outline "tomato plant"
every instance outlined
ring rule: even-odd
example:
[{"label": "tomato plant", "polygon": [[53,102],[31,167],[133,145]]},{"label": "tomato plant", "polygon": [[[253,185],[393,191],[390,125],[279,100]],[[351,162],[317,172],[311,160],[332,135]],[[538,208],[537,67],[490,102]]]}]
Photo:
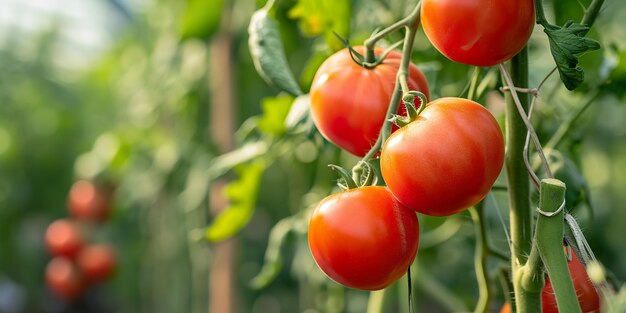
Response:
[{"label": "tomato plant", "polygon": [[[598,294],[588,275],[584,266],[576,255],[575,253],[571,253],[572,258],[568,262],[568,267],[574,286],[582,312],[585,313],[599,312],[600,306],[600,302]],[[542,291],[542,313],[559,313],[552,285],[549,279],[546,279],[545,285]]]},{"label": "tomato plant", "polygon": [[100,245],[93,245],[84,247],[78,254],[76,260],[78,266],[85,278],[86,282],[93,283],[102,282],[111,276],[114,272],[116,265],[116,253],[114,247],[105,243]]},{"label": "tomato plant", "polygon": [[68,219],[58,219],[49,225],[45,234],[45,243],[51,255],[56,256],[60,256],[73,257],[77,254],[84,244],[84,238],[78,224]]},{"label": "tomato plant", "polygon": [[[382,63],[372,68],[367,68],[356,63],[351,57],[348,49],[344,49],[329,57],[320,67],[315,76],[310,90],[311,112],[314,121],[321,134],[330,141],[345,150],[357,156],[364,156],[376,141],[381,128],[385,119],[396,80],[396,76],[401,60],[401,54],[393,50]],[[408,85],[413,90],[421,91],[428,97],[428,85],[423,74],[415,65],[411,64],[409,70]],[[364,52],[364,47],[354,47],[356,51],[360,53]],[[382,50],[376,49],[376,55],[382,54]]]},{"label": "tomato plant", "polygon": [[50,260],[45,270],[45,277],[48,288],[56,295],[64,299],[69,300],[76,298],[84,291],[84,285],[82,275],[74,263],[69,259],[65,257],[56,257]]},{"label": "tomato plant", "polygon": [[504,142],[500,127],[489,111],[477,103],[466,99],[456,98],[442,98],[430,102],[416,120],[392,134],[383,147],[381,154],[381,169],[383,177],[393,195],[406,206],[424,214],[436,216],[447,216],[463,210],[475,204],[485,197],[501,171],[504,159]]},{"label": "tomato plant", "polygon": [[385,288],[397,280],[405,273],[415,257],[417,252],[419,236],[419,225],[415,213],[397,202],[386,188],[378,186],[367,186],[346,191],[332,195],[322,200],[312,214],[309,225],[308,242],[314,258],[318,265],[330,278],[348,287],[365,290],[375,290]]},{"label": "tomato plant", "polygon": [[111,205],[111,191],[106,187],[97,185],[90,181],[84,180],[79,180],[72,185],[67,199],[69,212],[76,218],[81,219],[99,221],[103,221],[107,219],[110,213]]},{"label": "tomato plant", "polygon": [[424,31],[431,43],[443,54],[451,60],[462,63],[480,66],[489,66],[501,63],[509,59],[522,49],[531,35],[535,22],[534,0],[506,1],[476,0],[423,0],[421,10],[421,18]]}]

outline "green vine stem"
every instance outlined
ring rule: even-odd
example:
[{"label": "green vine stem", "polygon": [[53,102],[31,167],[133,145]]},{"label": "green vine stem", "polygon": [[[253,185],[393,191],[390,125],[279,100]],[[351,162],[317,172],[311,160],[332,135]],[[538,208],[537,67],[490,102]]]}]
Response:
[{"label": "green vine stem", "polygon": [[392,291],[393,286],[380,290],[370,292],[367,309],[367,313],[379,313],[388,312],[393,300],[392,293],[393,295],[393,289]]},{"label": "green vine stem", "polygon": [[412,12],[407,16],[401,20],[382,30],[374,34],[363,43],[366,49],[366,54],[365,56],[366,62],[373,63],[376,59],[374,52],[375,44],[380,40],[391,33],[396,31],[404,27],[412,28],[412,29],[416,30],[419,23],[420,9],[420,3],[418,3]]},{"label": "green vine stem", "polygon": [[489,254],[487,236],[487,228],[485,224],[484,213],[484,201],[480,201],[477,205],[470,209],[471,216],[474,223],[476,239],[474,263],[478,286],[479,288],[479,298],[474,311],[476,313],[484,313],[488,312],[490,302],[493,296],[493,289],[491,288],[490,279],[487,269],[487,261]]},{"label": "green vine stem", "polygon": [[[525,124],[517,110],[517,106],[511,93],[506,93],[506,153],[505,165],[507,172],[507,180],[510,215],[511,247],[511,262],[513,276],[524,263],[525,264],[531,249],[532,239],[532,218],[529,199],[530,189],[530,184],[528,172],[523,160],[523,150],[527,129]],[[510,68],[511,79],[514,85],[520,87],[528,87],[528,53],[526,47],[520,53],[512,58]],[[524,294],[520,284],[514,278],[514,290],[517,312],[541,312],[539,293],[528,297]],[[528,107],[528,94],[520,94],[519,102],[524,109]],[[534,310],[520,310],[520,308],[527,308],[529,301],[535,303]]]},{"label": "green vine stem", "polygon": [[387,111],[386,118],[378,138],[374,145],[362,159],[363,162],[366,162],[373,158],[386,140],[390,135],[393,123],[389,119],[397,112],[400,101],[402,97],[402,90],[400,82],[402,76],[406,80],[409,67],[411,60],[411,56],[420,19],[420,3],[418,3],[413,11],[407,17],[387,28],[377,33],[364,42],[369,54],[369,50],[373,50],[375,43],[386,35],[402,27],[406,27],[407,29],[404,40],[402,53],[401,64],[397,74],[396,82],[390,103]]},{"label": "green vine stem", "polygon": [[[525,273],[535,277],[539,275],[539,280],[543,280],[542,260],[554,289],[558,308],[560,312],[577,313],[581,312],[576,293],[568,268],[566,256],[563,247],[564,224],[563,223],[564,218],[565,184],[559,180],[553,179],[545,179],[541,181],[540,201],[540,205],[537,211],[541,210],[537,222],[535,234],[536,245],[531,254],[528,265],[529,271]],[[527,279],[523,279],[523,284],[526,283]],[[542,258],[538,260],[537,254]],[[529,282],[536,279],[530,278]],[[539,286],[543,287],[543,281]]]}]

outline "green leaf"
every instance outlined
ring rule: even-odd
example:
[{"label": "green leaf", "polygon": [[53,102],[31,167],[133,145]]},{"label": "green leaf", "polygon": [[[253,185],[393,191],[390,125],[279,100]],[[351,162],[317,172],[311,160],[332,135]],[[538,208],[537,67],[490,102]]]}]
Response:
[{"label": "green leaf", "polygon": [[213,221],[206,231],[206,236],[207,240],[214,242],[228,239],[236,234],[247,225],[253,215],[262,175],[266,167],[265,162],[258,160],[252,163],[236,167],[235,170],[239,176],[238,180],[234,181],[225,187],[225,193],[230,205],[221,212]]},{"label": "green leaf", "polygon": [[584,73],[582,69],[578,64],[579,61],[577,55],[587,51],[600,49],[600,45],[597,41],[583,36],[589,31],[589,26],[569,21],[561,27],[548,24],[544,25],[544,32],[548,35],[551,51],[559,72],[561,79],[568,90],[572,90],[578,87],[584,80]]},{"label": "green leaf", "polygon": [[289,17],[300,21],[300,27],[306,35],[315,36],[323,34],[327,44],[332,52],[340,50],[345,47],[336,37],[334,32],[344,38],[348,38],[350,34],[350,27],[352,11],[351,1],[345,0],[299,0],[297,4],[288,12]]},{"label": "green leaf", "polygon": [[286,125],[285,120],[289,112],[291,107],[294,102],[294,98],[292,96],[285,95],[281,96],[264,98],[261,103],[263,114],[259,120],[258,129],[264,134],[279,137],[283,135],[286,131]]},{"label": "green leaf", "polygon": [[278,28],[278,23],[273,18],[269,16],[267,10],[262,9],[255,12],[252,16],[248,30],[249,34],[249,48],[255,68],[261,77],[268,83],[295,96],[302,95],[302,91],[289,67]]},{"label": "green leaf", "polygon": [[223,0],[188,0],[181,21],[181,36],[183,39],[194,38],[209,38],[216,32],[220,24],[223,9],[225,1]]},{"label": "green leaf", "polygon": [[623,87],[626,86],[626,51],[622,51],[617,54],[614,61],[611,65],[611,68],[608,68],[609,72],[606,85],[602,86],[603,90],[609,92],[613,94],[618,98],[623,99],[626,95],[626,88]]},{"label": "green leaf", "polygon": [[209,180],[214,179],[224,174],[228,171],[237,166],[250,161],[265,154],[268,150],[268,144],[262,140],[258,142],[254,142],[248,143],[237,149],[221,155],[213,160],[207,170],[207,175]]},{"label": "green leaf", "polygon": [[310,110],[310,98],[309,94],[306,94],[299,96],[295,99],[287,116],[286,117],[284,122],[287,129],[292,130],[299,124],[304,121],[308,117]]},{"label": "green leaf", "polygon": [[282,261],[280,257],[281,251],[286,238],[293,228],[294,224],[294,216],[282,219],[274,226],[270,232],[268,245],[265,254],[264,264],[261,270],[250,282],[250,286],[255,289],[259,289],[264,288],[274,280],[282,268]]}]

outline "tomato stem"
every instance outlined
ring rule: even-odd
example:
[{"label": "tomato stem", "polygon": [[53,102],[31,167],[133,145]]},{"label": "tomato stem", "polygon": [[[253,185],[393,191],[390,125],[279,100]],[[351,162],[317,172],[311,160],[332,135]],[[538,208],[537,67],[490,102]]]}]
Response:
[{"label": "tomato stem", "polygon": [[[517,106],[510,93],[506,93],[506,157],[505,162],[507,173],[507,180],[510,216],[511,248],[511,264],[513,277],[515,276],[520,266],[525,263],[530,252],[532,239],[532,217],[530,209],[529,190],[530,186],[528,172],[523,161],[523,146],[527,130],[523,121],[517,111]],[[510,70],[512,79],[516,86],[528,87],[528,51],[525,47],[520,53],[512,58]],[[517,279],[514,279],[515,302],[519,313],[520,305],[526,307],[530,299],[526,299],[525,295]],[[527,312],[541,312],[539,294],[535,294],[530,297],[534,299],[534,309]],[[522,93],[520,102],[523,107],[528,107],[528,96]]]},{"label": "tomato stem", "polygon": [[474,69],[469,87],[468,92],[467,99],[474,101],[475,101],[477,91],[478,81],[480,80],[481,72],[481,67],[475,66]]},{"label": "tomato stem", "polygon": [[374,53],[374,48],[377,42],[386,36],[404,27],[417,29],[417,24],[419,24],[420,8],[420,1],[418,3],[412,12],[408,16],[384,29],[373,34],[363,43],[366,48],[366,62],[372,63],[376,62],[376,57]]},{"label": "tomato stem", "polygon": [[403,94],[400,81],[400,77],[407,75],[411,60],[411,56],[419,22],[420,3],[419,2],[409,16],[387,28],[377,33],[373,36],[366,40],[365,45],[367,50],[373,50],[375,43],[382,38],[388,33],[400,28],[406,26],[407,30],[404,40],[401,63],[397,75],[396,82],[383,125],[376,142],[368,152],[361,160],[366,162],[374,157],[382,146],[391,133],[391,129],[393,124],[390,120],[397,111],[399,103]]},{"label": "tomato stem", "polygon": [[489,245],[487,239],[487,226],[484,217],[484,201],[482,201],[469,210],[474,224],[476,240],[474,263],[477,281],[479,289],[479,298],[474,311],[476,313],[484,313],[488,312],[490,302],[493,297],[493,289],[491,288],[490,279],[487,269],[487,259],[489,255]]},{"label": "tomato stem", "polygon": [[604,0],[593,0],[592,2],[587,8],[581,22],[583,24],[590,26],[594,23],[597,17],[604,2]]},{"label": "tomato stem", "polygon": [[[544,153],[540,142],[538,137],[525,111],[525,109],[522,105],[520,99],[516,90],[516,87],[511,78],[504,65],[500,64],[499,67],[503,77],[505,81],[509,88],[510,93],[513,101],[517,109],[518,113],[526,127],[529,134],[534,144],[538,154],[544,166],[544,170],[548,178],[552,178],[554,177],[551,170]],[[525,102],[528,103],[528,94],[521,94],[525,97]],[[528,171],[531,172],[534,170],[529,166]]]},{"label": "tomato stem", "polygon": [[[541,213],[538,217],[535,234],[535,239],[536,243],[533,247],[528,265],[530,270],[528,273],[532,277],[537,277],[542,281],[540,285],[543,286],[543,273],[541,260],[545,266],[554,290],[559,312],[581,312],[576,293],[569,271],[566,258],[563,247],[563,241],[564,229],[563,224],[564,212],[563,208],[565,199],[565,184],[559,180],[553,179],[545,179],[541,181],[540,204],[539,208]],[[538,279],[533,278],[529,278],[534,281]],[[529,279],[524,279],[524,283]],[[541,259],[536,256],[539,254]]]}]

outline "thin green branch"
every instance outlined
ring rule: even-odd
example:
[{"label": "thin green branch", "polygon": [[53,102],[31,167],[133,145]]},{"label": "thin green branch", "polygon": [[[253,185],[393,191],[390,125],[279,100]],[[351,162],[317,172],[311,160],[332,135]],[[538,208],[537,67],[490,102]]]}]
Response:
[{"label": "thin green branch", "polygon": [[571,114],[567,120],[561,124],[557,130],[545,146],[545,150],[556,148],[562,141],[572,128],[576,120],[581,117],[586,110],[597,98],[600,94],[597,88],[580,107],[578,107],[574,114]]},{"label": "thin green branch", "polygon": [[604,2],[604,0],[594,0],[589,6],[586,10],[581,22],[581,24],[584,24],[590,26],[594,23],[597,17]]},{"label": "thin green branch", "polygon": [[[515,85],[512,80],[504,65],[500,64],[499,67],[501,71],[505,81],[509,88],[511,96],[519,114],[527,129],[528,134],[529,133],[544,167],[545,172],[548,178],[554,177],[550,168],[542,148],[541,144],[537,135],[531,123],[526,114],[525,109],[521,104],[520,99],[515,88]],[[529,172],[532,171],[532,168],[528,168]]]},{"label": "thin green branch", "polygon": [[400,67],[397,74],[395,87],[389,105],[384,123],[376,142],[368,152],[361,160],[366,162],[373,158],[389,136],[391,132],[392,126],[391,117],[397,112],[399,103],[403,93],[401,83],[401,77],[407,77],[411,61],[411,57],[420,17],[419,12],[420,5],[419,2],[409,16],[388,28],[377,33],[372,37],[365,41],[365,45],[369,53],[370,48],[373,50],[376,41],[383,37],[390,32],[400,23],[400,27],[406,27],[407,29],[405,36]]},{"label": "thin green branch", "polygon": [[484,313],[488,312],[490,302],[493,296],[493,291],[491,287],[490,280],[487,269],[487,259],[489,255],[487,236],[487,226],[485,222],[483,202],[482,201],[474,207],[469,209],[474,223],[476,240],[474,263],[477,281],[479,289],[479,297],[474,312],[477,313]]}]

